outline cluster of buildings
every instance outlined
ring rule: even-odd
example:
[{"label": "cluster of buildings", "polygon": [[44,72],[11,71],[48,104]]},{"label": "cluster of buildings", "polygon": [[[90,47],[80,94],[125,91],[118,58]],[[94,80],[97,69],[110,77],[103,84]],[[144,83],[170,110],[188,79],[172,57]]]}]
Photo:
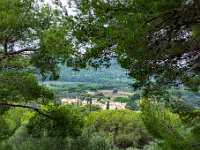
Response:
[{"label": "cluster of buildings", "polygon": [[[96,100],[92,100],[92,104],[98,106],[100,106],[104,111],[107,107],[107,106],[109,103],[109,108],[110,110],[115,109],[125,109],[126,107],[126,103],[116,102],[114,102],[110,101],[107,105],[107,103],[102,103],[98,101],[95,99]],[[61,101],[61,103],[66,103],[71,104],[75,106],[83,106],[87,104],[89,104],[88,101],[85,100],[83,101],[79,99],[75,98],[76,99],[66,98],[62,98]]]}]

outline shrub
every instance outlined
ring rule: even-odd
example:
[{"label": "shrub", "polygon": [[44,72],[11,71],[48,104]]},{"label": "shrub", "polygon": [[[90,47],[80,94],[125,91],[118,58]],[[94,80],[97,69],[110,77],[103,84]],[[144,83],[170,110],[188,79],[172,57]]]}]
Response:
[{"label": "shrub", "polygon": [[128,102],[129,100],[129,98],[123,97],[118,97],[114,98],[114,101],[117,102]]}]

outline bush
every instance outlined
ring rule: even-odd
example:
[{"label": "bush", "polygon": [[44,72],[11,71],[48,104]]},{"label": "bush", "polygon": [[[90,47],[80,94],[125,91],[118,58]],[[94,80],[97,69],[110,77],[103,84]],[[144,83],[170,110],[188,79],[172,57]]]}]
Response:
[{"label": "bush", "polygon": [[116,99],[115,97],[113,101],[118,102],[124,102],[122,103],[130,101],[129,98],[123,97],[116,97]]}]

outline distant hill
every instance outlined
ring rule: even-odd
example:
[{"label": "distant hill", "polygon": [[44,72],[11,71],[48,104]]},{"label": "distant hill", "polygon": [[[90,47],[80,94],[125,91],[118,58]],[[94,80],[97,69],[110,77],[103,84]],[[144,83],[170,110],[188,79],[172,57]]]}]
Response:
[{"label": "distant hill", "polygon": [[132,80],[128,78],[127,73],[126,75],[126,70],[122,68],[118,65],[116,61],[112,61],[111,64],[112,65],[108,68],[103,67],[96,69],[91,68],[89,69],[84,69],[79,71],[75,71],[70,68],[64,67],[66,66],[61,66],[60,73],[60,77],[58,81],[73,82],[85,82],[103,84],[119,84],[121,83],[126,84],[130,84]]},{"label": "distant hill", "polygon": [[[103,67],[101,67],[97,69],[89,68],[91,69],[84,69],[77,71],[74,70],[65,66],[60,66],[60,78],[56,81],[50,81],[48,80],[42,81],[40,82],[51,89],[51,90],[56,91],[70,91],[76,89],[76,90],[81,89],[81,90],[108,89],[119,89],[125,91],[132,91],[131,85],[132,81],[132,79],[128,78],[126,70],[120,67],[115,60],[112,60],[111,65],[109,68]],[[37,76],[40,81],[41,77]]]}]

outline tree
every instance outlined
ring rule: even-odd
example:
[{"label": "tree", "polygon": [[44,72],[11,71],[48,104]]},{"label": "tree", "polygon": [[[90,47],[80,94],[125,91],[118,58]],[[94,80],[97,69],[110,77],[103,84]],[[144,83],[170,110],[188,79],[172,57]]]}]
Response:
[{"label": "tree", "polygon": [[140,98],[140,94],[135,94],[131,96],[130,95],[130,100],[133,101],[139,100]]},{"label": "tree", "polygon": [[[187,87],[187,89],[198,92],[200,83],[199,72],[200,29],[200,1],[196,0],[189,1],[185,0],[168,1],[168,0],[153,1],[145,0],[90,0],[88,1],[80,0],[76,2],[79,14],[73,19],[74,23],[73,36],[75,36],[79,44],[85,45],[85,54],[80,56],[78,61],[97,67],[100,65],[109,65],[109,61],[114,57],[116,57],[121,66],[128,70],[129,76],[133,78],[133,87],[136,91],[138,89],[143,91],[142,98],[146,98],[150,105],[148,109],[154,108],[153,102],[160,100],[158,96],[166,96],[166,90],[172,87],[176,88]],[[195,112],[186,113],[188,121],[191,126],[187,128],[184,123],[181,128],[185,130],[192,128],[192,132],[184,133],[182,129],[175,126],[180,123],[172,123],[176,118],[176,114],[172,114],[156,108],[156,110],[146,111],[142,110],[146,118],[145,125],[156,132],[158,136],[154,135],[155,137],[164,139],[169,146],[165,149],[176,148],[190,148],[199,149],[199,138],[195,138],[195,131],[198,136],[199,122],[195,119],[199,118],[199,114]],[[156,100],[151,103],[149,100]]]},{"label": "tree", "polygon": [[140,94],[135,94],[129,97],[129,101],[127,103],[126,108],[132,110],[137,110],[137,102],[140,98]]},{"label": "tree", "polygon": [[132,0],[128,1],[102,0],[92,0],[85,2],[84,0],[76,1],[79,14],[74,18],[74,27],[73,34],[76,38],[79,44],[91,45],[86,50],[85,55],[80,57],[80,61],[87,63],[94,66],[98,66],[101,64],[106,65],[112,56],[116,57],[121,66],[129,71],[129,75],[134,78],[134,82],[133,87],[136,89],[141,89],[145,91],[146,95],[159,93],[172,86],[178,86],[183,85],[192,90],[197,90],[199,83],[199,57],[200,21],[200,2],[196,0],[187,1],[185,0],[167,1],[169,0],[153,1],[144,0],[138,1]]},{"label": "tree", "polygon": [[[40,0],[25,0],[21,1],[19,0],[12,1],[2,0],[1,3],[1,29],[0,34],[1,56],[0,54],[1,66],[3,62],[4,63],[18,60],[20,56],[31,55],[30,61],[25,61],[27,57],[22,57],[25,59],[23,63],[19,64],[21,68],[25,67],[30,63],[39,68],[43,75],[48,72],[52,72],[52,77],[56,77],[56,63],[60,61],[61,57],[61,53],[68,50],[69,39],[66,38],[67,34],[63,32],[63,26],[65,22],[61,22],[61,19],[64,19],[62,13],[59,9],[54,9]],[[58,59],[54,59],[57,54]],[[63,54],[62,58],[68,54],[64,55]],[[4,68],[0,67],[5,70],[6,66]],[[17,66],[16,62],[14,66]]]},{"label": "tree", "polygon": [[[44,116],[33,112],[31,113],[28,111],[21,108],[17,108],[17,115],[15,114],[16,112],[14,109],[10,109],[6,115],[5,119],[7,124],[11,129],[9,127],[9,131],[17,126],[17,130],[15,132],[8,136],[9,132],[6,131],[6,126],[2,124],[1,128],[5,132],[0,132],[1,133],[7,132],[4,134],[7,135],[7,140],[0,141],[0,149],[10,150],[13,149],[18,149],[22,150],[29,149],[35,150],[40,149],[49,149],[53,150],[60,149],[70,149],[68,145],[78,136],[82,133],[82,130],[84,126],[84,122],[85,114],[86,109],[80,107],[76,107],[69,105],[63,105],[59,106],[45,107],[51,115],[52,119],[48,119]],[[23,120],[20,125],[14,121]],[[0,138],[4,136],[1,134]]]},{"label": "tree", "polygon": [[81,134],[81,131],[84,124],[84,120],[85,114],[80,111],[82,111],[79,107],[75,107],[71,105],[60,105],[58,106],[47,107],[49,115],[51,118],[46,119],[48,118],[46,116],[38,115],[36,115],[29,120],[29,123],[27,127],[30,133],[35,137],[47,136],[52,137],[61,137],[66,138],[64,137],[70,136],[75,137]]},{"label": "tree", "polygon": [[[197,0],[192,0],[188,1],[184,0],[169,1],[165,0],[158,1],[138,0],[123,1],[107,0],[76,0],[75,3],[77,5],[78,13],[75,17],[70,18],[59,0],[54,0],[54,8],[40,0],[0,0],[0,14],[1,18],[0,27],[0,95],[1,115],[11,107],[19,107],[32,109],[40,114],[33,116],[29,123],[29,131],[36,134],[34,136],[51,136],[66,137],[70,135],[75,137],[81,135],[81,128],[84,124],[81,110],[70,109],[72,106],[54,106],[44,109],[39,109],[38,105],[43,104],[48,104],[48,101],[54,99],[53,94],[47,89],[39,84],[35,77],[34,73],[40,73],[43,78],[57,79],[59,76],[59,64],[65,64],[72,67],[76,70],[79,68],[85,68],[90,65],[96,68],[101,65],[110,66],[109,60],[116,57],[121,66],[129,71],[129,74],[134,80],[133,88],[144,90],[143,96],[147,97],[151,94],[157,94],[170,87],[184,85],[193,90],[197,90],[200,82],[199,77],[199,67],[200,11],[200,2]],[[144,136],[136,138],[136,146],[133,142],[136,137],[131,135],[127,137],[126,133],[136,130],[128,128],[118,136],[119,127],[123,127],[127,125],[131,127],[136,127],[135,118],[129,118],[130,114],[126,116],[119,111],[114,116],[107,114],[103,115],[103,120],[98,119],[93,127],[97,132],[100,121],[105,122],[104,118],[109,117],[113,118],[105,119],[114,125],[110,130],[113,145],[124,148],[128,147],[129,145],[140,148],[140,142],[143,142],[142,146],[146,145],[150,139],[144,139],[147,135],[145,131]],[[175,130],[169,121],[163,123],[163,120],[159,120],[159,115],[150,112],[144,117],[147,125],[152,124],[151,116],[159,129],[156,134],[165,140],[171,142],[170,144],[179,148],[185,147],[185,139],[179,131]],[[198,147],[199,137],[199,120],[196,116],[190,123],[191,132],[196,134],[185,134],[188,135],[195,135],[190,144]],[[1,125],[5,127],[1,132],[1,139],[7,138],[6,133],[9,129],[4,119],[0,115]],[[174,136],[173,140],[180,138],[178,145],[171,140],[169,136]],[[127,121],[121,124],[117,121],[127,116]],[[107,122],[101,131],[107,131]],[[199,117],[199,112],[195,112],[191,114]],[[164,116],[169,118],[172,114]],[[154,126],[151,130],[155,131]]]},{"label": "tree", "polygon": [[[142,118],[145,125],[147,129],[150,133],[154,135],[155,138],[163,140],[160,145],[162,145],[163,148],[168,149],[172,149],[170,148],[177,149],[199,149],[199,138],[195,138],[200,134],[196,131],[199,130],[199,125],[197,114],[194,118],[196,119],[194,119],[190,116],[192,120],[192,122],[188,123],[183,122],[180,117],[179,115],[171,113],[171,112],[160,104],[151,104],[150,102],[144,101],[141,109],[142,111]],[[191,123],[194,122],[196,123]]]},{"label": "tree", "polygon": [[111,109],[110,108],[110,101],[107,100],[106,107],[107,110]]},{"label": "tree", "polygon": [[130,99],[126,97],[116,97],[116,99],[115,97],[113,101],[118,102],[126,102],[130,101]]},{"label": "tree", "polygon": [[[39,84],[35,77],[34,73],[40,73],[44,78],[56,79],[58,76],[58,64],[63,63],[74,53],[71,51],[71,40],[68,36],[67,28],[69,27],[67,19],[68,16],[64,14],[65,12],[64,8],[59,3],[55,3],[53,7],[43,2],[43,0],[0,0],[0,14],[1,18],[0,27],[0,105],[4,105],[4,108],[8,108],[9,106],[30,108],[32,107],[24,105],[32,101],[39,103],[47,104],[49,100],[54,99],[53,94],[47,89]],[[38,112],[40,111],[36,108],[32,108]]]},{"label": "tree", "polygon": [[[88,148],[86,149],[93,149],[95,150],[95,148],[89,148],[93,143],[97,145],[93,145],[97,147],[101,144],[97,143],[101,142],[103,147],[104,145],[105,144],[111,147],[106,149],[110,149],[115,148],[121,149],[132,148],[142,148],[149,143],[152,139],[145,129],[139,114],[136,112],[128,110],[104,110],[102,111],[94,111],[88,115],[86,121],[84,130],[83,135],[85,134],[85,136],[89,139],[86,141]],[[92,141],[94,140],[95,142]]]}]

